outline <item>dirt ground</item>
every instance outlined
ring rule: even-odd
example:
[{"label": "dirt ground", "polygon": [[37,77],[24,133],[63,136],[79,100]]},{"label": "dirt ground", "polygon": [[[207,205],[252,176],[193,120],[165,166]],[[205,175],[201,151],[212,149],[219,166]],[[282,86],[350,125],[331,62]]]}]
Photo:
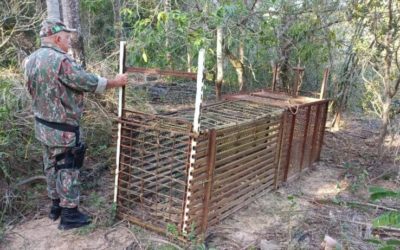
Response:
[{"label": "dirt ground", "polygon": [[[377,151],[374,141],[379,123],[348,115],[343,128],[339,131],[327,131],[320,161],[310,169],[275,191],[265,195],[247,207],[242,209],[218,225],[210,229],[204,243],[190,246],[194,249],[323,249],[324,238],[328,236],[336,240],[338,249],[377,249],[377,245],[366,241],[374,235],[385,237],[400,237],[399,231],[377,231],[371,227],[371,220],[388,208],[400,208],[398,201],[389,199],[373,204],[368,197],[368,187],[376,185],[398,190],[400,186],[398,177],[399,167],[391,157],[378,158]],[[94,225],[81,230],[62,232],[57,229],[58,222],[53,222],[46,218],[46,208],[41,209],[31,218],[27,218],[17,225],[9,226],[0,249],[177,249],[186,248],[168,242],[168,239],[122,221],[107,224],[112,196],[112,176],[109,171],[103,171],[97,170],[88,174],[92,179],[105,183],[110,183],[110,187],[96,188],[95,196],[89,187],[84,193],[82,208],[96,219]]]}]

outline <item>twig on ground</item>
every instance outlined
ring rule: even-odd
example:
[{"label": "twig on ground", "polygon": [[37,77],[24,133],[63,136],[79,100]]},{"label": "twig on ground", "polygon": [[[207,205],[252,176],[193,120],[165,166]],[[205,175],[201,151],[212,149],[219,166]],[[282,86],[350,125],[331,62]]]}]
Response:
[{"label": "twig on ground", "polygon": [[[353,224],[361,225],[367,227],[372,227],[372,224],[370,223],[357,221],[353,221],[337,218],[333,218],[330,216],[323,215],[319,214],[316,215],[319,216],[321,218],[330,219],[328,220],[334,219],[343,222],[345,222]],[[400,234],[400,228],[389,227],[385,226],[377,226],[379,227],[374,227],[373,230],[386,230],[395,232],[399,232]]]},{"label": "twig on ground", "polygon": [[394,168],[391,168],[385,171],[381,174],[375,177],[370,179],[368,183],[370,184],[375,181],[388,174],[392,171],[396,171],[395,170]]},{"label": "twig on ground", "polygon": [[347,203],[351,204],[367,206],[377,208],[377,209],[381,209],[391,211],[398,212],[399,210],[395,208],[385,207],[385,206],[369,203],[358,202],[350,201],[344,201]]},{"label": "twig on ground", "polygon": [[151,237],[147,237],[149,238],[142,238],[145,240],[157,242],[167,244],[172,246],[179,250],[183,250],[183,248],[178,245],[163,239]]},{"label": "twig on ground", "polygon": [[[388,207],[376,204],[371,203],[367,203],[355,201],[340,200],[340,202],[346,203],[352,205],[357,205],[371,207],[373,208],[396,212],[400,209]],[[323,205],[326,203],[334,203],[330,200],[309,200],[310,202],[315,203],[315,202],[321,205]]]},{"label": "twig on ground", "polygon": [[20,181],[16,184],[15,184],[14,188],[16,188],[22,185],[28,184],[28,183],[40,180],[45,181],[46,181],[46,177],[42,175],[40,175],[31,177],[28,178]]},{"label": "twig on ground", "polygon": [[140,242],[136,236],[129,228],[125,227],[124,227],[131,235],[134,239],[135,241],[138,245],[139,249],[143,250],[143,249]]}]

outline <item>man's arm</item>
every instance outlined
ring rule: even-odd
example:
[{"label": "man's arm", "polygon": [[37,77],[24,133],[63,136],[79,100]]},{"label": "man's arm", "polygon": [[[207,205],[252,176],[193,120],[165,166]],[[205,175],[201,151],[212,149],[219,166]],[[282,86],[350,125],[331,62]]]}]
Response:
[{"label": "man's arm", "polygon": [[106,89],[125,86],[127,83],[127,74],[119,74],[113,79],[107,79],[87,72],[74,62],[67,58],[62,61],[60,69],[58,78],[61,83],[73,89],[80,91],[87,92],[102,93]]}]

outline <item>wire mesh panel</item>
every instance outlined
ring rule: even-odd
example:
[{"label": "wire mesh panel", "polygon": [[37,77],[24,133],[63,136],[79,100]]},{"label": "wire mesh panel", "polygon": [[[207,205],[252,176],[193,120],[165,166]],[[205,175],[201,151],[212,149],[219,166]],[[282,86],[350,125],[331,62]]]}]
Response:
[{"label": "wire mesh panel", "polygon": [[284,116],[284,125],[282,133],[283,137],[282,140],[280,157],[278,167],[278,172],[277,177],[278,183],[282,182],[294,177],[304,170],[311,166],[319,157],[322,145],[326,119],[327,115],[327,106],[329,101],[306,97],[293,97],[286,94],[273,92],[264,91],[245,95],[240,95],[228,96],[227,99],[232,100],[247,100],[255,102],[267,104],[271,106],[284,108],[287,112]]},{"label": "wire mesh panel", "polygon": [[217,223],[233,213],[242,207],[247,205],[265,191],[273,188],[276,171],[276,160],[278,148],[280,124],[281,120],[279,115],[270,117],[266,117],[250,123],[242,124],[236,127],[217,130],[216,145],[216,159],[213,179],[212,193],[209,206],[208,224],[213,225]]},{"label": "wire mesh panel", "polygon": [[177,231],[182,225],[182,208],[184,204],[186,192],[186,170],[188,161],[191,124],[184,121],[158,116],[126,111],[124,118],[118,122],[122,123],[121,137],[120,168],[118,186],[118,215],[129,220],[158,231],[165,232],[167,227],[175,227]]},{"label": "wire mesh panel", "polygon": [[[189,223],[197,234],[206,232],[207,226],[211,226],[230,215],[242,207],[247,205],[265,191],[270,190],[274,185],[277,162],[277,156],[280,131],[282,110],[262,104],[246,101],[235,101],[215,104],[205,107],[202,111],[201,124],[202,132],[198,139],[196,158],[192,185],[188,190],[191,194],[191,201],[189,211]],[[190,112],[182,112],[181,117],[191,118]]]}]

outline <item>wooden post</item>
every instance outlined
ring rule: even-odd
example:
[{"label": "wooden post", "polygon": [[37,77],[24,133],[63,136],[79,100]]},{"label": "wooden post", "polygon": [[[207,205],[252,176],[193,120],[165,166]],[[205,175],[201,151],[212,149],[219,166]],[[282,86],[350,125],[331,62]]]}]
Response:
[{"label": "wooden post", "polygon": [[[287,181],[289,172],[290,165],[291,159],[291,154],[293,139],[296,122],[296,120],[297,114],[293,114],[292,113],[292,117],[290,131],[288,146],[287,155],[287,160],[284,171],[284,181]],[[285,112],[287,112],[288,115],[290,111],[290,107],[289,110]],[[297,111],[295,112],[297,113]],[[288,117],[289,119],[289,116]]]},{"label": "wooden post", "polygon": [[323,80],[321,85],[320,98],[320,99],[324,99],[325,98],[327,85],[329,74],[329,68],[326,68],[324,71]]},{"label": "wooden post", "polygon": [[[203,74],[204,72],[205,50],[200,48],[198,59],[197,84],[196,96],[194,117],[192,131],[193,133],[198,134],[200,130],[200,115],[202,103],[204,82]],[[185,235],[187,234],[188,223],[189,219],[189,209],[191,194],[191,185],[193,177],[192,173],[193,173],[195,163],[196,147],[197,143],[196,138],[191,138],[190,147],[190,151],[189,166],[187,174],[186,190],[186,194],[184,208],[184,213],[182,229],[182,234]]]},{"label": "wooden post", "polygon": [[281,168],[281,157],[283,148],[284,134],[284,129],[286,124],[287,116],[288,118],[288,114],[287,112],[283,112],[281,116],[281,120],[280,124],[279,135],[278,134],[279,141],[276,155],[275,164],[275,168],[274,185],[275,189],[277,189],[279,184],[280,178],[279,180]]},{"label": "wooden post", "polygon": [[208,222],[209,205],[210,205],[211,194],[213,183],[214,172],[216,159],[216,136],[217,134],[215,129],[211,129],[209,132],[208,141],[207,162],[207,181],[205,185],[205,195],[203,205],[204,206],[203,211],[203,217],[201,233],[205,233],[207,228]]},{"label": "wooden post", "polygon": [[[118,186],[118,182],[120,163],[120,157],[121,135],[122,125],[120,121],[118,124],[118,136],[117,140],[116,161],[115,179],[114,194],[114,203],[118,202],[117,201]],[[125,56],[126,42],[121,40],[120,44],[119,65],[119,73],[122,74],[125,72]],[[125,87],[121,87],[119,88],[118,111],[118,118],[121,119],[123,115],[123,111],[125,100]]]},{"label": "wooden post", "polygon": [[321,109],[322,104],[318,104],[317,107],[316,115],[314,123],[314,128],[313,132],[311,152],[309,161],[308,165],[310,165],[315,162],[317,157],[316,158],[315,148],[316,144],[318,144],[317,140],[319,132],[319,126],[321,125],[320,121],[320,117]]},{"label": "wooden post", "polygon": [[300,168],[300,173],[301,173],[303,169],[305,153],[307,144],[307,140],[310,117],[311,109],[312,106],[308,106],[307,108],[306,119],[304,131],[302,147],[301,153]]},{"label": "wooden post", "polygon": [[323,114],[323,119],[322,119],[320,132],[321,134],[319,140],[320,138],[319,144],[318,142],[318,146],[317,161],[321,160],[320,159],[320,155],[324,138],[325,129],[327,117],[328,116],[327,112],[328,112],[329,101],[327,101],[324,106],[322,116]]}]

